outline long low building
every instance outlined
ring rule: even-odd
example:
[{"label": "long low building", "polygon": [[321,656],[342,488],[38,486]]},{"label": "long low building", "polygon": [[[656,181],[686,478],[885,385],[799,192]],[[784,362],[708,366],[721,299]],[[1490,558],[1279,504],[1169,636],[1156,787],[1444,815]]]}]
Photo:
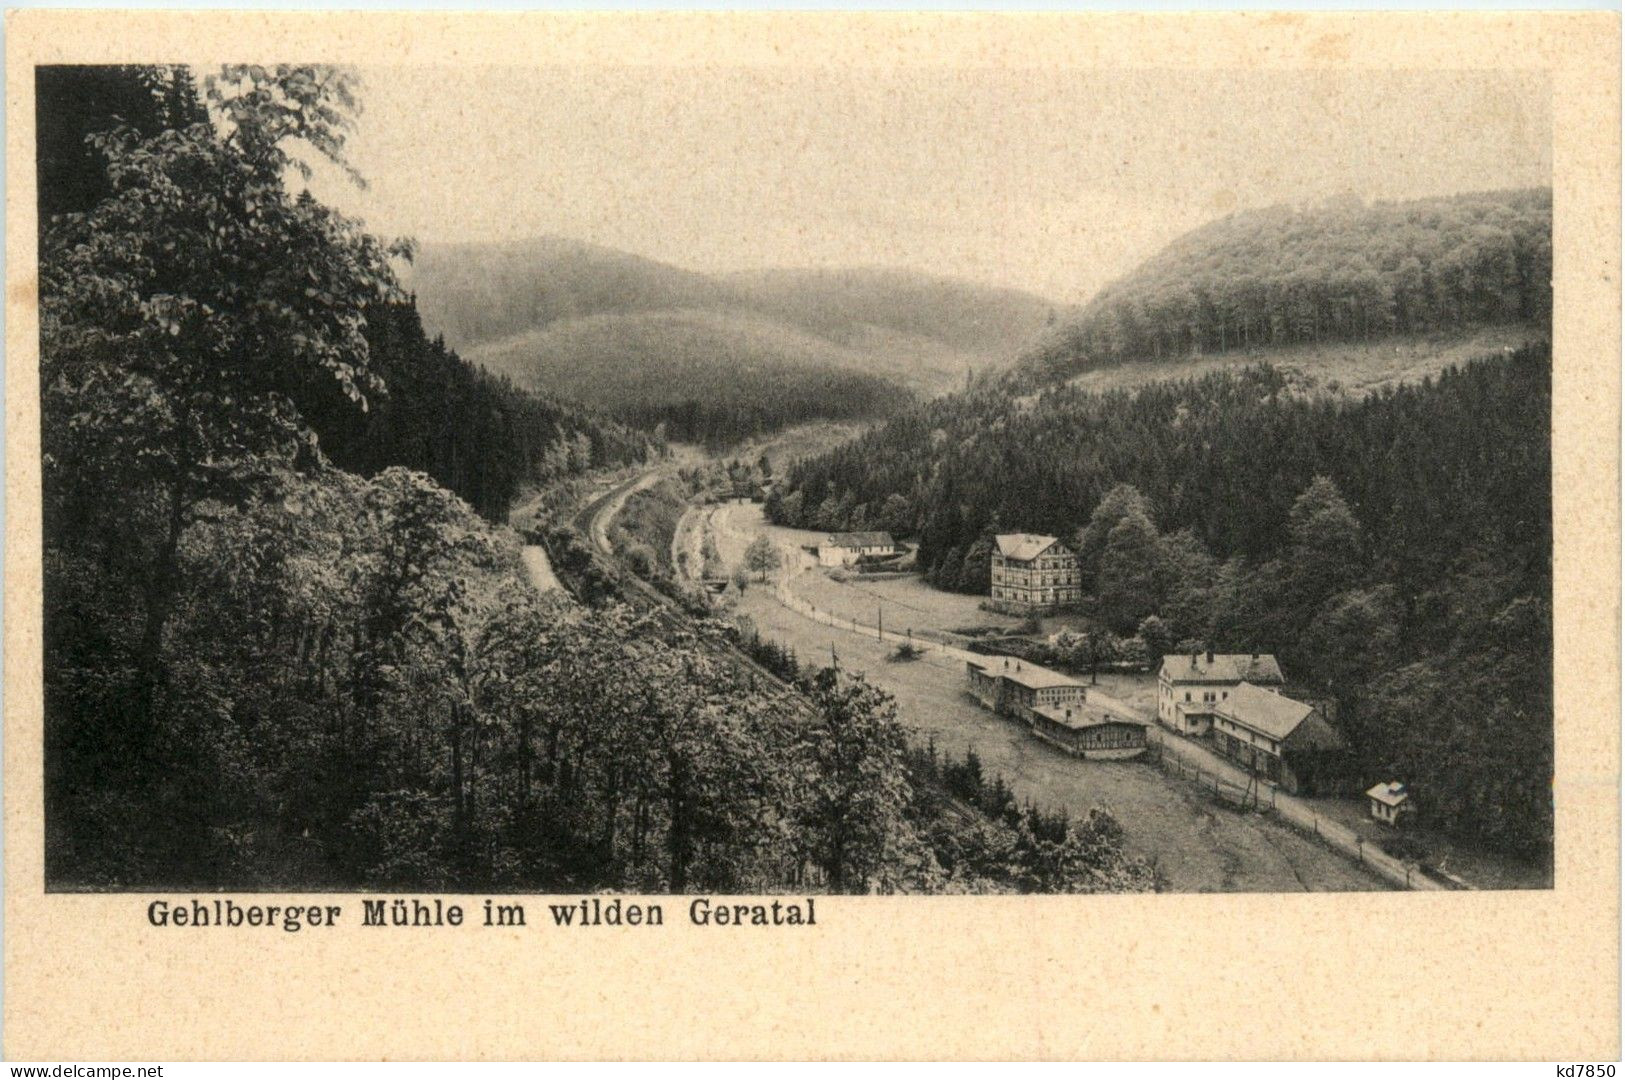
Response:
[{"label": "long low building", "polygon": [[899,550],[890,533],[881,531],[829,533],[815,549],[821,566],[849,566],[864,559],[877,558],[895,555]]},{"label": "long low building", "polygon": [[1146,750],[1148,723],[1096,705],[1062,706],[1043,706],[1034,710],[1033,730],[1035,735],[1069,753],[1091,759],[1125,759],[1137,757]]},{"label": "long low building", "polygon": [[1087,690],[1082,683],[1052,670],[1014,658],[990,658],[986,661],[967,661],[967,675],[970,691],[983,706],[998,714],[1034,723],[1033,710],[1039,707],[1080,705],[1085,701]]},{"label": "long low building", "polygon": [[1072,754],[1088,758],[1131,758],[1145,752],[1148,724],[1099,702],[1089,703],[1087,687],[1071,677],[1016,658],[990,658],[985,661],[967,661],[968,690],[983,706],[996,713],[1027,723],[1036,736]]}]

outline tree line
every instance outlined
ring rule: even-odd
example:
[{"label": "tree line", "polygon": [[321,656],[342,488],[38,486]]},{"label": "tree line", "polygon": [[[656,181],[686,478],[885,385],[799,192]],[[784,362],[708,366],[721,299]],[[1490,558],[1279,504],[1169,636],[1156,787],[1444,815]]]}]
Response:
[{"label": "tree line", "polygon": [[1013,388],[991,384],[910,411],[846,446],[792,467],[767,504],[774,522],[818,529],[884,528],[918,537],[920,567],[942,587],[985,592],[992,536],[1001,531],[1033,531],[1065,537],[1080,552],[1090,613],[1104,632],[1139,639],[1149,651],[1201,648],[1278,653],[1293,681],[1334,697],[1366,780],[1405,780],[1430,819],[1471,840],[1526,854],[1550,849],[1552,767],[1550,349],[1541,343],[1357,400],[1305,395],[1269,365],[1105,394],[1060,385],[1019,404]]},{"label": "tree line", "polygon": [[[715,451],[801,423],[817,420],[859,420],[888,416],[912,403],[915,396],[905,387],[879,375],[829,367],[784,363],[768,368],[733,367],[727,364],[681,373],[658,396],[664,400],[646,400],[609,401],[605,407],[624,423],[654,432],[663,439],[696,443]],[[624,393],[607,381],[599,393],[613,399]],[[626,381],[623,374],[605,373],[604,380]]]},{"label": "tree line", "polygon": [[1235,213],[1183,236],[1126,277],[1103,287],[1079,316],[1023,361],[1023,377],[1039,383],[1095,366],[1306,343],[1371,340],[1397,333],[1451,332],[1486,324],[1548,325],[1552,308],[1551,190],[1542,188],[1368,204],[1356,198],[1343,198],[1304,208],[1281,206]]},{"label": "tree line", "polygon": [[487,520],[503,523],[515,498],[524,491],[597,470],[644,461],[663,447],[658,440],[578,403],[516,387],[505,377],[490,374],[425,334],[415,304],[408,300],[376,305],[365,313],[370,362],[387,388],[361,413],[333,392],[302,407],[325,452],[339,467],[369,475],[393,464],[423,471],[467,501]]}]

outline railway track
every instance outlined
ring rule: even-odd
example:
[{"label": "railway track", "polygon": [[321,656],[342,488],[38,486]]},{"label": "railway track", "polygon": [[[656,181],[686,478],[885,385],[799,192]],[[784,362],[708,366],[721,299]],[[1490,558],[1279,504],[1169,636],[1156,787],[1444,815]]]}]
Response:
[{"label": "railway track", "polygon": [[[629,594],[668,628],[674,630],[689,630],[690,616],[671,598],[620,564],[609,538],[609,525],[629,496],[639,489],[657,481],[664,470],[654,469],[625,480],[587,502],[569,518],[570,525],[588,537],[598,556],[616,571],[616,578],[625,595]],[[776,689],[791,709],[807,719],[816,715],[801,692],[736,646],[717,644],[713,651],[742,671]]]}]

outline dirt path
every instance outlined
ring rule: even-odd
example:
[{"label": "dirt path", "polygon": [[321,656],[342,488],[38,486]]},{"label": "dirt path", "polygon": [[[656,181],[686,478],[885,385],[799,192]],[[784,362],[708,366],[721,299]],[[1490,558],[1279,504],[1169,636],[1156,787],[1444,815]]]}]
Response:
[{"label": "dirt path", "polygon": [[527,545],[520,551],[524,568],[534,588],[540,593],[563,588],[554,573],[546,550],[539,545]]}]

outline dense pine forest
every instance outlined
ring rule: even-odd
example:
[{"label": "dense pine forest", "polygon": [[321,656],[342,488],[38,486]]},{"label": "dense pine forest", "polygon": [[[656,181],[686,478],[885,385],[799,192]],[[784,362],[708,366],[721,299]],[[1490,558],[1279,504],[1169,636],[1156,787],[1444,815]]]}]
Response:
[{"label": "dense pine forest", "polygon": [[[638,460],[650,449],[643,437],[570,405],[512,391],[427,339],[394,271],[410,245],[384,243],[298,187],[312,154],[346,168],[345,143],[359,116],[358,84],[341,69],[228,67],[198,83],[185,68],[42,68],[39,88],[46,880],[51,889],[324,888],[719,891],[1133,891],[1156,885],[1105,813],[1077,822],[1014,806],[1001,782],[906,746],[889,697],[841,671],[790,672],[795,688],[775,689],[741,659],[721,626],[625,604],[611,571],[595,572],[594,605],[526,583],[515,534],[495,524],[515,488]],[[591,557],[576,537],[559,571]]]},{"label": "dense pine forest", "polygon": [[378,304],[366,310],[366,335],[371,364],[384,389],[362,413],[331,387],[323,401],[311,400],[301,407],[329,458],[340,467],[368,475],[394,464],[421,470],[466,500],[487,520],[503,522],[515,497],[523,490],[603,468],[643,461],[660,446],[660,441],[575,402],[523,390],[459,357],[439,340],[427,339],[414,304],[408,300]]},{"label": "dense pine forest", "polygon": [[1551,190],[1534,189],[1367,204],[1351,197],[1301,209],[1283,206],[1237,213],[1185,235],[1127,276],[1102,289],[1079,316],[1026,358],[1022,369],[1029,382],[1040,383],[1096,366],[1307,343],[1374,340],[1396,333],[1458,332],[1471,326],[1549,323],[1552,301]]},{"label": "dense pine forest", "polygon": [[[909,390],[881,376],[810,365],[780,367],[768,370],[721,365],[703,370],[673,370],[652,366],[630,376],[599,376],[594,398],[607,397],[602,406],[627,423],[659,433],[665,439],[694,443],[718,450],[798,424],[816,421],[853,421],[886,418],[916,399]],[[637,387],[624,394],[617,386],[625,382]]]},{"label": "dense pine forest", "polygon": [[719,448],[807,421],[872,419],[886,416],[915,401],[915,394],[886,374],[880,361],[869,357],[869,370],[854,370],[854,357],[800,331],[750,315],[683,310],[596,315],[553,322],[542,330],[470,348],[470,353],[484,368],[516,383],[586,402],[626,423],[661,432],[669,439]]},{"label": "dense pine forest", "polygon": [[1403,776],[1433,821],[1466,838],[1518,853],[1539,852],[1550,843],[1552,770],[1550,354],[1538,343],[1509,356],[1492,356],[1418,384],[1391,388],[1359,400],[1302,392],[1281,371],[1263,365],[1129,391],[1091,393],[1063,385],[1026,398],[995,382],[915,409],[856,441],[794,468],[768,508],[779,523],[830,529],[886,528],[919,537],[919,563],[940,587],[985,593],[992,536],[999,531],[1043,531],[1074,541],[1083,559],[1090,613],[1111,633],[1141,636],[1152,653],[1212,645],[1224,651],[1275,651],[1296,681],[1333,695],[1367,781]]}]

